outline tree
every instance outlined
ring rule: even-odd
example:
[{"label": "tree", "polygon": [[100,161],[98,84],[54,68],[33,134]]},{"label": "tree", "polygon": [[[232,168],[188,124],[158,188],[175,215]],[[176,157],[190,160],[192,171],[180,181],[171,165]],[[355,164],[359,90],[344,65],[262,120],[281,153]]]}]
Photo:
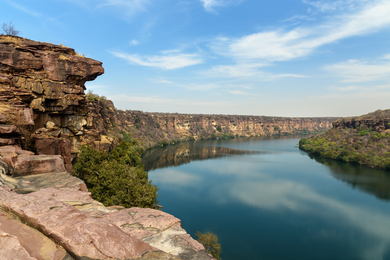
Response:
[{"label": "tree", "polygon": [[14,26],[11,21],[9,24],[3,23],[3,24],[2,28],[4,32],[6,35],[15,36],[19,35],[20,31],[16,30],[15,30]]},{"label": "tree", "polygon": [[201,231],[197,231],[196,234],[198,242],[202,244],[205,248],[208,253],[212,255],[215,259],[220,260],[220,254],[222,250],[221,248],[221,244],[219,243],[218,242],[218,238],[216,234],[210,232],[204,233],[199,232]]},{"label": "tree", "polygon": [[158,188],[148,180],[148,173],[144,171],[143,165],[141,161],[141,155],[144,149],[135,141],[131,140],[130,136],[126,133],[122,132],[123,138],[118,147],[111,151],[108,157],[103,150],[98,151],[87,145],[80,146],[80,154],[77,162],[74,166],[74,175],[84,181],[92,195],[93,198],[101,202],[106,206],[121,205],[125,207],[143,207],[154,208],[158,204],[157,197]]}]

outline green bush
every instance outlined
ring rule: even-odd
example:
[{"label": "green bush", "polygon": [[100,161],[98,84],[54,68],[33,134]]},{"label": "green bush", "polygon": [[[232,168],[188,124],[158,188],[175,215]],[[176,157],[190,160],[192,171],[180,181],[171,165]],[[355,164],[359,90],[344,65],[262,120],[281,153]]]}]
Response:
[{"label": "green bush", "polygon": [[135,142],[130,139],[128,135],[124,135],[123,139],[118,146],[107,156],[103,150],[97,151],[88,145],[84,145],[80,147],[81,152],[77,162],[74,166],[74,175],[85,182],[93,198],[101,202],[106,206],[119,205],[126,207],[143,207],[154,208],[157,204],[157,194],[158,188],[148,180],[148,173],[144,171],[141,160],[141,156],[143,149]]},{"label": "green bush", "polygon": [[216,129],[218,132],[222,132],[222,129],[220,125],[219,124],[216,128]]},{"label": "green bush", "polygon": [[200,231],[197,231],[196,234],[198,242],[202,244],[205,248],[208,253],[212,255],[215,259],[220,260],[220,254],[222,251],[221,244],[219,243],[217,235],[213,233],[209,232],[205,233],[201,233]]}]

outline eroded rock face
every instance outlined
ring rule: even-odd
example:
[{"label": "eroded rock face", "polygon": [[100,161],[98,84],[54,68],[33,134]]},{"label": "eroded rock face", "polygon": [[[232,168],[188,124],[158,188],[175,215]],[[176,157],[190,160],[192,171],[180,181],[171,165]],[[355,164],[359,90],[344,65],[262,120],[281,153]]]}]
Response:
[{"label": "eroded rock face", "polygon": [[[34,139],[51,139],[58,138],[60,133],[66,134],[71,143],[71,149],[75,156],[80,140],[80,136],[84,134],[84,127],[87,123],[88,113],[86,109],[86,99],[84,93],[86,81],[93,80],[104,72],[101,62],[78,55],[73,49],[59,45],[37,42],[18,37],[0,35],[0,122],[11,124],[16,126],[33,125],[33,131],[47,126],[50,131],[48,135],[35,134]],[[6,127],[0,127],[0,134],[7,134],[16,133],[17,130]],[[68,151],[66,155],[62,153],[66,161],[67,168],[71,173]],[[42,148],[41,143],[37,150],[41,152],[46,151],[52,155],[51,151]],[[11,141],[2,140],[1,144],[11,144]]]}]

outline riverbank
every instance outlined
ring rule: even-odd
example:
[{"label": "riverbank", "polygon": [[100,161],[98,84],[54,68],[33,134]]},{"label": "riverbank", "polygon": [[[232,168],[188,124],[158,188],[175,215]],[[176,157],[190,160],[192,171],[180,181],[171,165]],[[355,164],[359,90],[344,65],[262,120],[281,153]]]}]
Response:
[{"label": "riverbank", "polygon": [[332,159],[338,160],[351,163],[355,163],[369,167],[390,170],[390,110],[376,110],[378,111],[357,117],[352,117],[340,119],[333,122],[333,128],[324,133],[312,137],[307,139],[302,139],[299,143],[299,148],[309,153]]}]

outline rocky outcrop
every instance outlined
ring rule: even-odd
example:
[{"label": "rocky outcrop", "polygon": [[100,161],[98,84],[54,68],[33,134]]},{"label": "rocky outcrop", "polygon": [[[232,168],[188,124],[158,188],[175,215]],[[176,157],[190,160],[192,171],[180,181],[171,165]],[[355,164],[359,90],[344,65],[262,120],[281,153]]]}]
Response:
[{"label": "rocky outcrop", "polygon": [[[188,235],[185,230],[181,228],[181,221],[171,215],[158,210],[137,208],[126,209],[116,206],[106,208],[100,203],[92,199],[90,193],[75,185],[66,185],[70,183],[75,183],[77,178],[71,176],[67,173],[62,173],[53,178],[53,174],[32,175],[15,179],[0,174],[0,206],[0,245],[4,244],[5,252],[10,256],[21,259],[184,259],[213,259],[205,250],[203,246]],[[26,186],[35,187],[36,191],[26,194]],[[27,243],[28,239],[34,239],[34,243]],[[55,188],[47,188],[48,182]],[[15,187],[18,194],[9,187]],[[0,250],[0,257],[4,250]],[[8,225],[3,229],[3,224]]]},{"label": "rocky outcrop", "polygon": [[[21,137],[22,141],[28,142],[25,148],[32,148],[34,140],[53,139],[53,143],[61,144],[65,140],[69,140],[71,144],[65,152],[59,153],[65,157],[67,169],[71,172],[71,164],[69,160],[69,154],[73,154],[73,158],[76,156],[80,142],[80,138],[84,133],[84,128],[87,124],[88,112],[86,108],[87,102],[84,93],[86,81],[94,80],[98,76],[104,73],[102,63],[79,55],[72,49],[64,46],[38,42],[16,37],[0,35],[0,105],[1,121],[16,126],[25,130]],[[5,129],[0,129],[1,138],[11,140],[7,141],[1,140],[5,144],[14,144],[13,136],[4,136],[4,134],[12,135]],[[37,145],[38,155],[45,151],[52,155],[52,151],[42,149],[42,145]]]}]

